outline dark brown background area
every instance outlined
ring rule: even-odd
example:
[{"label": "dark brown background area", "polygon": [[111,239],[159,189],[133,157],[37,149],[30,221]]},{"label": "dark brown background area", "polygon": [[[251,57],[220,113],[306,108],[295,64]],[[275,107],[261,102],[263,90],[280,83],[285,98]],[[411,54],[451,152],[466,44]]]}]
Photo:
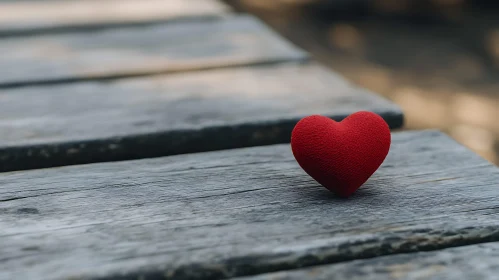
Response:
[{"label": "dark brown background area", "polygon": [[225,0],[238,10],[253,13],[294,43],[308,51],[318,60],[353,82],[369,89],[394,101],[402,107],[406,114],[406,129],[438,128],[495,164],[499,164],[499,4],[491,1],[435,0],[431,1],[389,0],[378,1],[356,0],[346,1],[338,0]]}]

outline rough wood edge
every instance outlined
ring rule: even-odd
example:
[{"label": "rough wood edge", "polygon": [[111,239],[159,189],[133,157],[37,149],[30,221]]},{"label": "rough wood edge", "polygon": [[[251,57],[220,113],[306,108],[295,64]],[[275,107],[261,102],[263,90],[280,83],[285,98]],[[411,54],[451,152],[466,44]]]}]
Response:
[{"label": "rough wood edge", "polygon": [[[55,143],[40,145],[27,145],[15,147],[5,147],[0,149],[0,172],[45,168],[60,166],[148,158],[209,151],[289,143],[291,132],[295,125],[303,116],[290,119],[282,119],[251,123],[245,123],[222,126],[215,126],[198,129],[165,131],[156,133],[132,135],[125,137],[120,137],[73,142]],[[385,119],[389,126],[393,129],[402,127],[404,120],[402,111],[390,111],[375,112]],[[348,115],[328,115],[333,119],[339,121],[343,119]],[[231,136],[221,139],[217,136],[221,134]],[[167,145],[163,143],[174,143],[174,145]],[[67,151],[76,151],[68,154]],[[258,137],[254,136],[258,131]],[[206,141],[210,139],[217,141]]]},{"label": "rough wood edge", "polygon": [[400,279],[496,279],[498,268],[494,260],[499,254],[499,242],[493,242],[441,249],[434,251],[387,255],[374,258],[357,260],[333,264],[323,265],[256,275],[230,278],[236,280],[256,280],[311,279]]},{"label": "rough wood edge", "polygon": [[448,228],[440,229],[420,228],[404,229],[396,232],[388,233],[381,237],[369,236],[351,238],[348,243],[339,244],[325,240],[313,244],[298,244],[299,249],[283,249],[281,253],[277,252],[269,255],[253,254],[214,261],[209,263],[191,263],[187,265],[164,270],[156,268],[137,270],[131,272],[110,274],[101,276],[97,275],[82,279],[108,280],[115,279],[154,279],[177,280],[191,279],[196,280],[223,279],[255,276],[261,274],[274,273],[322,265],[332,265],[352,261],[403,254],[434,251],[451,248],[499,241],[499,224],[487,226],[475,226],[470,223],[458,228]]}]

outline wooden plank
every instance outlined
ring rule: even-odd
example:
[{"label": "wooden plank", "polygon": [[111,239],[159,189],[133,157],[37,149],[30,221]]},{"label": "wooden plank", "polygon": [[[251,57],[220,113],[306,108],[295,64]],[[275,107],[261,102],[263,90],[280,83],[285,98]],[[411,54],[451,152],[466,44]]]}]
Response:
[{"label": "wooden plank", "polygon": [[299,64],[291,63],[256,67],[225,69],[100,82],[88,82],[50,86],[35,86],[0,91],[0,171],[6,171],[83,163],[139,158],[279,143],[289,143],[291,130],[300,118],[313,114],[322,114],[338,120],[356,111],[367,110],[380,114],[393,128],[402,126],[403,116],[397,105],[353,86],[325,68],[314,64]]},{"label": "wooden plank", "polygon": [[361,280],[412,279],[438,280],[443,279],[471,279],[478,280],[497,279],[499,274],[499,267],[497,263],[499,256],[499,243],[488,243],[484,244],[473,245],[430,252],[423,252],[408,254],[402,254],[363,260],[352,261],[346,263],[315,267],[301,270],[279,272],[247,277],[233,278],[239,280],[300,280],[304,279],[317,280],[327,280],[342,279]]},{"label": "wooden plank", "polygon": [[217,16],[229,13],[231,9],[220,1],[212,0],[63,0],[34,0],[29,1],[0,1],[0,35],[10,35],[80,28],[91,28],[122,24],[136,24],[196,17]]},{"label": "wooden plank", "polygon": [[307,59],[307,54],[281,38],[254,17],[243,15],[217,19],[212,19],[145,26],[127,27],[88,32],[26,37],[8,37],[0,40],[0,53],[7,54],[0,57],[0,87],[9,87],[32,83],[64,81],[109,77],[147,74],[161,72],[171,72],[264,63]]},{"label": "wooden plank", "polygon": [[218,279],[391,254],[434,249],[499,240],[499,170],[440,132],[394,132],[392,148],[385,162],[364,187],[349,199],[339,199],[317,184],[298,167],[287,144],[123,162],[94,164],[0,174],[0,279],[90,279]]}]

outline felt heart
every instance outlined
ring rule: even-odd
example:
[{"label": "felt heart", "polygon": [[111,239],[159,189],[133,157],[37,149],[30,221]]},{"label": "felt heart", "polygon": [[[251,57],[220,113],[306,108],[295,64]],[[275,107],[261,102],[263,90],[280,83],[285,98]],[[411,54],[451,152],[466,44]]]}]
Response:
[{"label": "felt heart", "polygon": [[291,141],[292,152],[295,158],[304,171],[324,187],[342,197],[347,197],[354,193],[360,186],[364,184],[379,167],[387,156],[391,142],[391,136],[388,124],[378,114],[362,111],[350,115],[341,122],[337,122],[324,116],[314,115],[303,118],[297,123],[292,132]]}]

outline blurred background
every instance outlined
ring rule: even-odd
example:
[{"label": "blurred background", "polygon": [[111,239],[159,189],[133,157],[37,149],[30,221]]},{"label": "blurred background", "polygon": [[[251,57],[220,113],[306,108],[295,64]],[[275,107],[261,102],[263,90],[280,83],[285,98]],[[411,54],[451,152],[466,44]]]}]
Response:
[{"label": "blurred background", "polygon": [[253,13],[289,40],[311,53],[313,57],[351,81],[391,100],[400,105],[406,114],[406,129],[436,128],[441,130],[493,163],[499,166],[499,2],[482,0],[285,0],[224,0],[238,10]]}]

